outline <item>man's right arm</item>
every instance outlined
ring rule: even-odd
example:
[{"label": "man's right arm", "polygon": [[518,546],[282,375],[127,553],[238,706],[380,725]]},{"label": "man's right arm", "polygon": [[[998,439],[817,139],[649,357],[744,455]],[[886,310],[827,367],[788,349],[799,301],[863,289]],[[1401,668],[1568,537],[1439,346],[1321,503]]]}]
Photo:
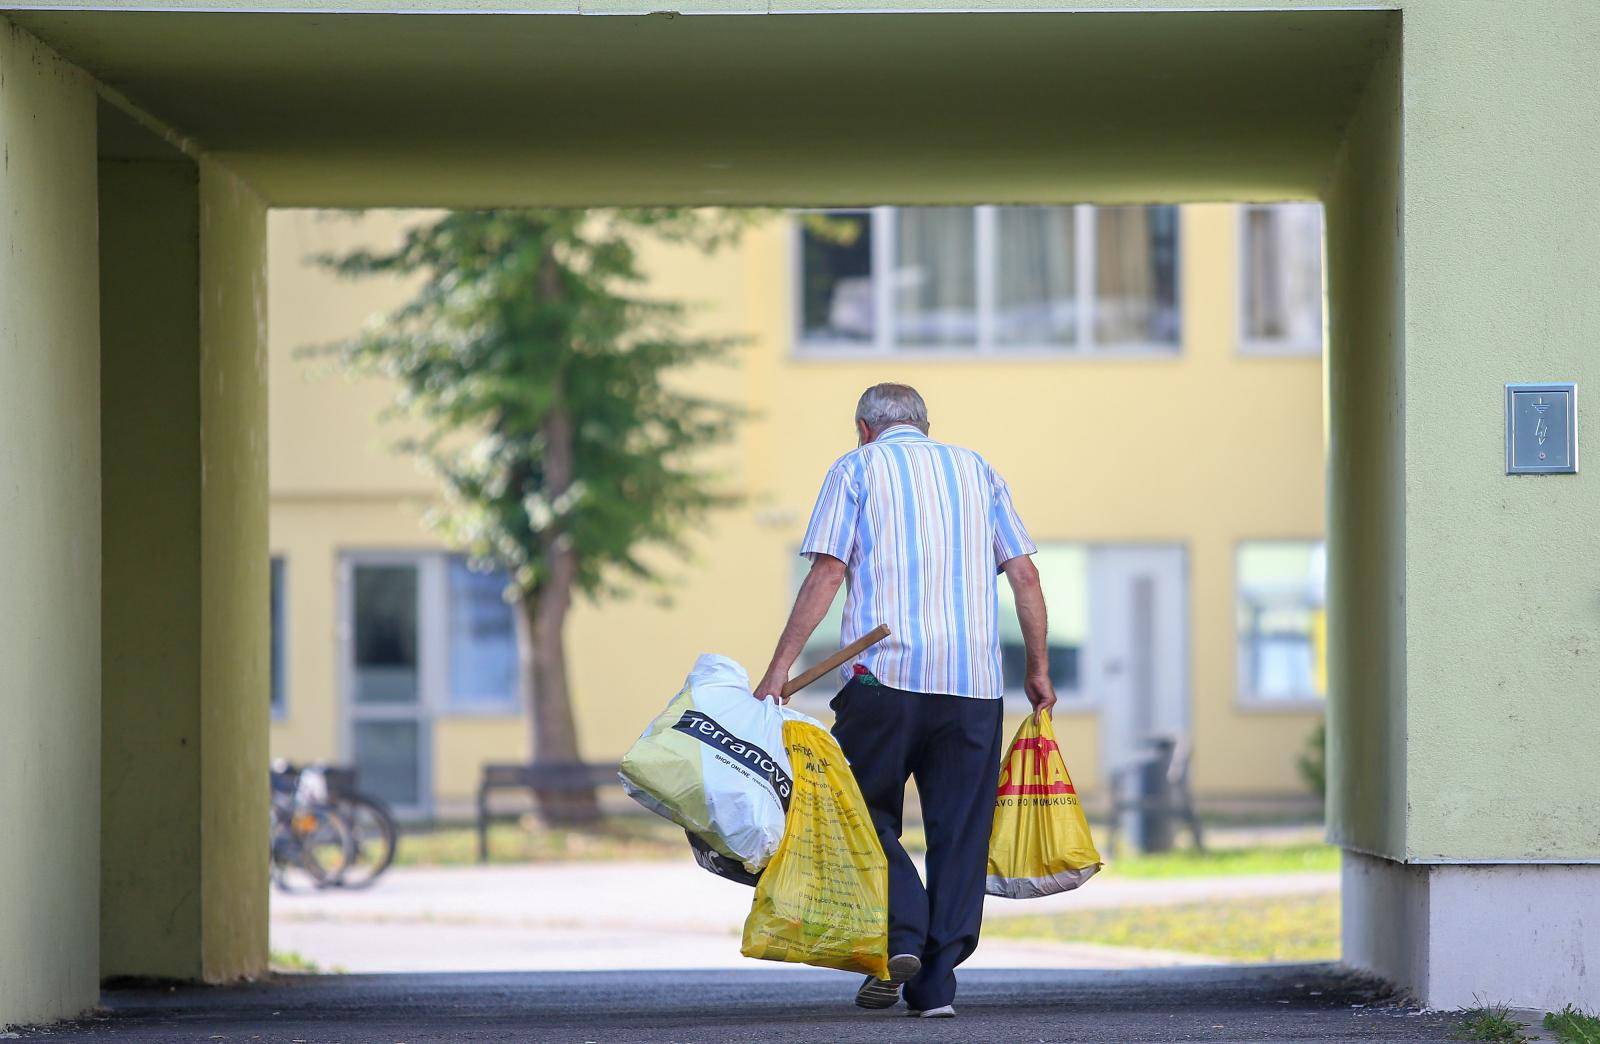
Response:
[{"label": "man's right arm", "polygon": [[758,699],[770,696],[779,701],[790,669],[832,603],[846,575],[860,509],[861,492],[848,454],[832,466],[826,475],[799,550],[812,561],[812,567],[802,585],[766,672],[751,694]]},{"label": "man's right arm", "polygon": [[846,574],[846,563],[827,554],[819,553],[814,556],[813,565],[802,585],[764,676],[751,693],[759,700],[771,696],[775,701],[786,702],[780,691],[789,678],[789,671],[802,652],[806,643],[829,609]]},{"label": "man's right arm", "polygon": [[1047,611],[1037,568],[1029,555],[1020,555],[1003,562],[1001,566],[1013,593],[1018,619],[1024,642],[1026,660],[1025,675],[1025,692],[1037,715],[1049,711],[1057,701],[1049,671],[1047,637]]}]

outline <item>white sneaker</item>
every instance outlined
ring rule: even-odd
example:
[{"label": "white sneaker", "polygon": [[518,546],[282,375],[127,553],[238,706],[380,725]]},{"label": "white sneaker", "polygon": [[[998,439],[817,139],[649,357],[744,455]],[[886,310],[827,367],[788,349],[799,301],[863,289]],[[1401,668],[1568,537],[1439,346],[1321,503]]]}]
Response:
[{"label": "white sneaker", "polygon": [[881,1009],[892,1007],[899,1002],[901,985],[916,976],[921,967],[920,957],[912,954],[899,954],[890,958],[886,964],[890,979],[880,980],[873,976],[867,976],[856,994],[855,1003],[862,1008]]},{"label": "white sneaker", "polygon": [[954,1006],[948,1004],[925,1010],[909,1009],[906,1014],[910,1017],[923,1018],[953,1018],[957,1015]]}]

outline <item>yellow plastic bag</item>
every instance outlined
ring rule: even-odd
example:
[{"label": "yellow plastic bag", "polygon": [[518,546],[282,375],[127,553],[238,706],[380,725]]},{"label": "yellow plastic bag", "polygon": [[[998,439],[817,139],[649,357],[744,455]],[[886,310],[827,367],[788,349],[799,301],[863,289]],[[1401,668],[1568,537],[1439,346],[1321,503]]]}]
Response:
[{"label": "yellow plastic bag", "polygon": [[986,893],[1011,898],[1032,898],[1075,889],[1100,869],[1101,861],[1047,715],[1029,715],[1020,727],[1001,767],[989,852]]},{"label": "yellow plastic bag", "polygon": [[791,720],[783,724],[783,739],[790,759],[794,786],[781,843],[758,880],[753,906],[744,926],[741,953],[748,957],[854,971],[887,979],[887,866],[885,857],[856,782],[836,741],[816,724]]}]

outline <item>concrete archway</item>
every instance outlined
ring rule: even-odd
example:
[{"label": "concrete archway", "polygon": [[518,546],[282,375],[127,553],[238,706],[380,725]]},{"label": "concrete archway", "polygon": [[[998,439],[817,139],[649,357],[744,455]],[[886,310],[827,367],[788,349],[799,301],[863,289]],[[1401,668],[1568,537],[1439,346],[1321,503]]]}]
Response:
[{"label": "concrete archway", "polygon": [[[263,219],[267,205],[454,205],[661,202],[748,204],[1251,200],[1321,197],[1329,210],[1332,836],[1346,849],[1346,959],[1411,987],[1430,1005],[1465,1003],[1481,983],[1520,1003],[1600,1002],[1574,906],[1593,912],[1600,811],[1566,796],[1600,781],[1586,744],[1596,722],[1586,661],[1600,630],[1587,581],[1597,556],[1584,526],[1600,498],[1581,478],[1507,479],[1499,464],[1499,385],[1505,380],[1586,376],[1600,362],[1576,349],[1596,321],[1583,302],[1600,262],[1600,218],[1570,206],[1593,165],[1600,117],[1583,50],[1600,14],[1576,1],[1516,12],[1496,4],[1409,0],[1389,8],[1289,0],[1181,11],[1056,2],[1027,13],[972,14],[929,0],[914,14],[744,15],[741,1],[702,4],[715,15],[598,18],[526,13],[447,15],[441,2],[325,3],[282,14],[195,13],[181,3],[4,4],[0,136],[8,149],[1,254],[0,485],[20,505],[0,547],[9,582],[0,585],[0,792],[17,796],[17,851],[61,853],[55,872],[1,852],[0,1021],[47,1018],[88,1007],[102,973],[221,980],[258,971],[265,961],[264,834],[255,828],[265,767],[266,563],[262,367]],[[152,836],[181,838],[162,862],[148,860]]]}]

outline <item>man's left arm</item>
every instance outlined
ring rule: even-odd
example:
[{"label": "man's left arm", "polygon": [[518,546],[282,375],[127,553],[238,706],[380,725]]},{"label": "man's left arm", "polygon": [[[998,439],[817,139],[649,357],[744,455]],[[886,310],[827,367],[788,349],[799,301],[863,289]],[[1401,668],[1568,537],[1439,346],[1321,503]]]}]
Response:
[{"label": "man's left arm", "polygon": [[781,691],[795,662],[831,605],[846,574],[846,562],[825,553],[814,553],[812,566],[803,582],[765,674],[752,693],[758,700],[770,696],[781,702]]},{"label": "man's left arm", "polygon": [[1008,486],[1000,475],[990,467],[989,472],[992,493],[993,551],[997,570],[1005,574],[1012,590],[1026,655],[1024,689],[1036,716],[1050,711],[1057,699],[1049,671],[1047,635],[1047,612],[1039,574],[1030,556],[1037,552],[1037,546],[1028,534],[1016,509]]},{"label": "man's left arm", "polygon": [[1024,641],[1025,655],[1024,691],[1037,716],[1050,711],[1058,700],[1050,674],[1047,637],[1048,629],[1047,610],[1039,574],[1031,558],[1026,555],[1020,555],[1003,562],[1001,568],[1011,586],[1017,616]]}]

